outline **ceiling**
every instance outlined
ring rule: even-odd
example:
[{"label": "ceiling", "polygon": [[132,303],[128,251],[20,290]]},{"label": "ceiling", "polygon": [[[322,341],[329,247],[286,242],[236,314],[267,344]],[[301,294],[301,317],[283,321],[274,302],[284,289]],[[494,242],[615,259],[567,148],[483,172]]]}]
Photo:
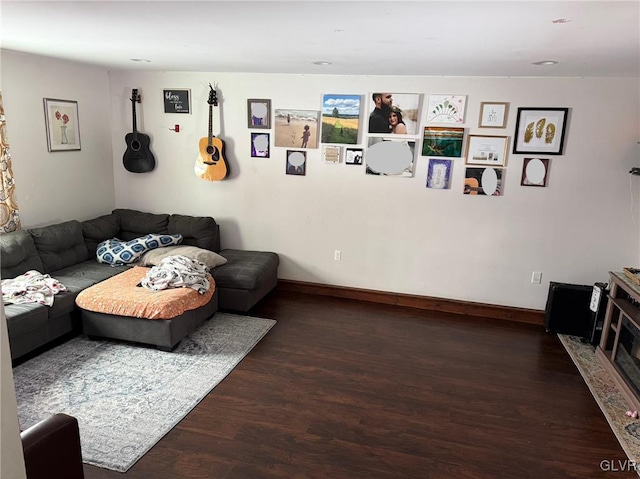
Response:
[{"label": "ceiling", "polygon": [[[640,77],[640,1],[632,1],[436,1],[387,0],[383,2],[314,0],[262,1],[58,1],[0,0],[0,41],[3,49],[76,61],[116,69],[168,71],[284,73],[357,75],[620,77]],[[540,66],[532,62],[554,60],[559,64]],[[130,59],[147,59],[148,63],[135,62]],[[321,61],[332,62],[328,65],[316,65]]]}]

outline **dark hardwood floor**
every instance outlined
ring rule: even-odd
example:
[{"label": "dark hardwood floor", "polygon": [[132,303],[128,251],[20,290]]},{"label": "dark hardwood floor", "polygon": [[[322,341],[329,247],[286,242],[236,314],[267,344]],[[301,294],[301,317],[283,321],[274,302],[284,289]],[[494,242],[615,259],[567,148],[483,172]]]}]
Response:
[{"label": "dark hardwood floor", "polygon": [[[85,465],[86,479],[154,479],[197,478],[234,479],[298,478],[333,479],[457,478],[593,478],[638,477],[631,471],[619,471],[627,458],[580,375],[556,336],[545,332],[542,326],[448,314],[275,290],[249,314],[275,319],[279,322],[225,379],[179,424],[125,474]],[[601,462],[615,471],[602,471]]]}]

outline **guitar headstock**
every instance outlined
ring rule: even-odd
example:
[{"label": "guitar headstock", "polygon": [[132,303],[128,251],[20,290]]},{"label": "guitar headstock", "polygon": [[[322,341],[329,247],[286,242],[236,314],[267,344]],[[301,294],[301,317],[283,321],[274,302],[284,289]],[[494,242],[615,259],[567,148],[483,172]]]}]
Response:
[{"label": "guitar headstock", "polygon": [[209,97],[207,102],[210,106],[211,105],[217,106],[218,104],[216,90],[209,83],[210,90]]},{"label": "guitar headstock", "polygon": [[138,93],[138,89],[132,89],[132,96],[130,100],[134,103],[136,102],[140,103],[141,102],[141,98],[139,94]]}]

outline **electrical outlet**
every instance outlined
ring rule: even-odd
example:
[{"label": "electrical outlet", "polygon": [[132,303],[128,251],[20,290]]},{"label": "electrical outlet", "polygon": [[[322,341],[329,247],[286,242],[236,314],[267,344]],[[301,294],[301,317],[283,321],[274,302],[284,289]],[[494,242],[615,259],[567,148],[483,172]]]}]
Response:
[{"label": "electrical outlet", "polygon": [[334,253],[334,260],[337,261],[341,261],[341,251],[339,250],[335,250]]},{"label": "electrical outlet", "polygon": [[533,273],[532,271],[531,282],[533,284],[541,284],[542,274],[542,272],[534,271]]}]

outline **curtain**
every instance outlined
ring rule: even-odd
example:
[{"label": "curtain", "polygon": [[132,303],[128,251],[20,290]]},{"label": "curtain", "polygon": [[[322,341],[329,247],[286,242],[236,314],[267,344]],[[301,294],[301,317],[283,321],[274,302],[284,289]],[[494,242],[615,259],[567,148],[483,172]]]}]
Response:
[{"label": "curtain", "polygon": [[0,234],[18,230],[21,228],[17,202],[15,192],[15,184],[13,176],[9,146],[6,131],[6,124],[2,96],[2,92],[0,92]]}]

